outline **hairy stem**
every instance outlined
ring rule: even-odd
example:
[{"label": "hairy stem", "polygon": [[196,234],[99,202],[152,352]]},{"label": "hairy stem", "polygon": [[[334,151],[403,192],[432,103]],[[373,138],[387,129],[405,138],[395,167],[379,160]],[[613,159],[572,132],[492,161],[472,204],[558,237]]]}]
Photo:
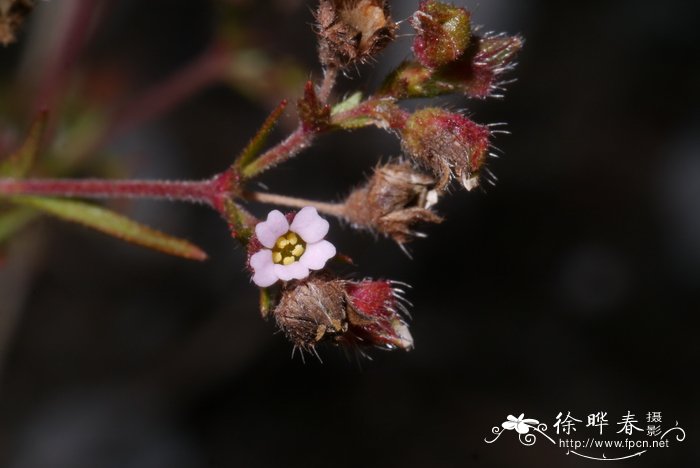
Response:
[{"label": "hairy stem", "polygon": [[324,77],[322,82],[319,88],[318,95],[318,99],[323,103],[327,102],[335,85],[337,78],[338,69],[334,66],[328,66],[324,71]]},{"label": "hairy stem", "polygon": [[303,208],[309,206],[315,207],[320,212],[329,215],[339,217],[344,217],[345,204],[341,203],[328,203],[276,194],[261,192],[244,192],[243,197],[251,201],[255,201],[263,203],[298,208]]},{"label": "hairy stem", "polygon": [[[313,140],[318,133],[313,131],[305,130],[303,124],[300,124],[297,129],[284,140],[264,153],[256,159],[242,168],[241,175],[245,180],[254,177],[267,170],[293,157],[310,145]],[[320,102],[325,103],[328,99],[336,82],[338,70],[334,67],[327,67],[324,72],[324,77],[317,95]]]},{"label": "hairy stem", "polygon": [[199,181],[126,180],[76,179],[29,179],[25,180],[7,179],[0,179],[0,196],[32,195],[47,196],[92,198],[131,198],[162,199],[207,204],[223,214],[224,202],[230,195],[232,187],[232,176],[228,173],[224,173],[207,180]]},{"label": "hairy stem", "polygon": [[297,129],[284,140],[264,153],[255,160],[243,168],[241,172],[242,177],[247,179],[258,175],[266,170],[291,158],[310,145],[316,134],[307,131],[300,125]]}]

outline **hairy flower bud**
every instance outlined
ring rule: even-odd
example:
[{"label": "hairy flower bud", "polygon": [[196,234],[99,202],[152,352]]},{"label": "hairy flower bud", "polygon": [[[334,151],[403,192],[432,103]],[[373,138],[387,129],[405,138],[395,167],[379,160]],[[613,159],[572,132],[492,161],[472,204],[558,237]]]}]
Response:
[{"label": "hairy flower bud", "polygon": [[319,53],[321,62],[325,66],[345,67],[352,63],[365,61],[376,54],[394,39],[397,26],[391,19],[387,2],[383,0],[321,0],[316,14],[317,26],[319,38]]},{"label": "hairy flower bud", "polygon": [[402,161],[387,164],[376,168],[372,176],[365,185],[352,192],[345,202],[344,209],[344,217],[356,227],[374,230],[393,239],[401,245],[422,234],[413,230],[413,225],[424,222],[439,223],[443,220],[429,208],[437,202],[438,195],[434,188],[435,180],[432,176],[416,170],[409,163]]},{"label": "hairy flower bud", "polygon": [[410,23],[418,33],[413,44],[413,52],[420,63],[429,68],[436,68],[457,60],[466,50],[470,40],[470,13],[463,8],[458,7],[433,0],[425,0],[420,3],[419,10],[414,13],[409,20]]},{"label": "hairy flower bud", "polygon": [[440,191],[447,187],[452,177],[457,177],[466,189],[470,190],[478,186],[478,175],[488,153],[490,132],[488,127],[477,124],[465,117],[440,108],[426,108],[416,112],[409,117],[402,132],[402,145],[405,152],[420,164],[430,169],[439,179],[437,187]]},{"label": "hairy flower bud", "polygon": [[395,287],[393,282],[366,280],[357,282],[338,279],[317,275],[304,280],[287,285],[282,292],[281,300],[273,312],[277,324],[294,346],[303,351],[313,351],[317,345],[325,341],[342,345],[379,347],[385,349],[412,349],[413,339],[400,313],[405,307],[402,302],[401,291]]},{"label": "hairy flower bud", "polygon": [[432,97],[452,93],[461,93],[469,97],[482,99],[491,96],[503,96],[499,94],[503,89],[503,74],[513,68],[517,54],[522,48],[524,42],[521,36],[508,36],[504,34],[488,34],[482,37],[472,36],[468,50],[456,61],[436,69],[432,69],[414,61],[406,61],[387,77],[380,91],[380,95],[403,99],[411,98]]},{"label": "hairy flower bud", "polygon": [[413,346],[413,339],[406,323],[399,312],[401,310],[405,311],[400,290],[390,281],[379,281],[366,280],[359,282],[347,282],[345,288],[349,303],[348,312],[349,331],[343,337],[357,342],[387,349],[400,348],[409,351]]}]

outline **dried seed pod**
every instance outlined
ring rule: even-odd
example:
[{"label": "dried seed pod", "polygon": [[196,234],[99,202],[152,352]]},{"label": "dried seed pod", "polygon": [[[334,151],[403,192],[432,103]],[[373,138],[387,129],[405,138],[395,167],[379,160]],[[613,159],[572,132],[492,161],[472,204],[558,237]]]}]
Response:
[{"label": "dried seed pod", "polygon": [[488,127],[480,125],[461,115],[439,108],[425,108],[411,115],[402,131],[402,145],[405,152],[421,165],[431,170],[439,179],[437,189],[442,190],[447,187],[452,177],[457,177],[466,189],[470,190],[478,186],[478,177],[488,153],[490,132]]},{"label": "dried seed pod", "polygon": [[0,0],[0,43],[6,46],[15,41],[17,31],[34,7],[34,0]]},{"label": "dried seed pod", "polygon": [[399,244],[403,244],[422,234],[414,231],[413,227],[419,223],[439,223],[443,220],[429,208],[437,202],[438,194],[434,189],[435,179],[431,176],[415,169],[408,162],[400,161],[377,167],[367,184],[353,191],[344,203],[344,217],[355,226],[373,230],[392,238]]},{"label": "dried seed pod", "polygon": [[394,39],[397,26],[391,19],[387,2],[383,0],[321,0],[316,14],[317,28],[319,39],[319,54],[322,64],[327,67],[334,67],[343,68],[355,62],[364,62],[376,54]]},{"label": "dried seed pod", "polygon": [[315,345],[322,341],[346,332],[348,327],[346,313],[347,303],[342,280],[317,277],[309,277],[307,280],[291,284],[283,290],[280,301],[273,313],[278,326],[295,346],[303,350],[313,349]]}]

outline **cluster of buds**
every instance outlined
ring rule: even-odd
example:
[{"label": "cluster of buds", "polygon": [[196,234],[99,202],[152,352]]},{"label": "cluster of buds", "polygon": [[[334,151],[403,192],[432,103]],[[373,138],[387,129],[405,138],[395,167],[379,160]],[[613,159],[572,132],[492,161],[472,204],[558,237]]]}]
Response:
[{"label": "cluster of buds", "polygon": [[391,238],[401,245],[417,237],[422,237],[421,233],[414,230],[415,225],[421,223],[440,223],[443,219],[430,209],[438,200],[438,193],[435,189],[435,178],[417,170],[406,161],[398,161],[379,166],[365,185],[353,191],[345,201],[343,209],[344,217],[355,227],[371,230]]},{"label": "cluster of buds", "polygon": [[401,291],[394,282],[373,280],[351,281],[319,275],[315,275],[305,280],[288,284],[282,291],[280,301],[273,311],[273,315],[279,327],[296,348],[303,350],[314,350],[318,344],[325,342],[354,346],[410,350],[413,346],[413,339],[401,312],[405,312]]},{"label": "cluster of buds", "polygon": [[[95,206],[43,197],[135,197],[202,202],[219,212],[229,224],[233,236],[248,248],[247,264],[254,284],[260,288],[262,316],[272,315],[280,328],[297,349],[315,352],[317,344],[326,342],[357,347],[410,350],[414,342],[403,315],[407,312],[396,282],[381,280],[352,281],[334,274],[328,266],[333,259],[346,259],[327,238],[330,225],[318,212],[339,217],[355,228],[367,230],[394,240],[399,246],[424,235],[415,229],[419,224],[443,222],[433,208],[455,179],[468,191],[477,187],[491,146],[492,126],[478,124],[461,114],[434,105],[410,112],[399,105],[402,99],[431,97],[456,92],[471,98],[492,97],[501,84],[500,75],[510,68],[524,41],[516,36],[474,34],[468,10],[436,0],[422,0],[407,22],[416,30],[412,48],[414,58],[404,61],[385,80],[378,91],[365,97],[359,91],[336,103],[333,90],[338,78],[347,74],[347,68],[372,60],[396,35],[398,26],[391,17],[387,0],[319,0],[315,16],[323,78],[318,84],[309,79],[297,103],[298,127],[282,141],[263,151],[267,138],[288,102],[282,101],[230,167],[208,179],[199,181],[24,180],[34,163],[46,120],[46,114],[33,126],[26,143],[0,165],[0,193],[21,206],[45,212],[151,248],[187,258],[206,259],[203,251],[185,240],[176,239]],[[249,184],[261,173],[293,157],[312,144],[319,135],[340,130],[351,130],[373,125],[400,137],[403,156],[376,167],[366,182],[351,192],[342,203],[318,202],[249,190]],[[12,41],[19,25],[35,4],[34,0],[0,0],[0,44]],[[245,209],[245,201],[272,203],[300,210],[288,213],[272,210],[262,222]]]},{"label": "cluster of buds", "polygon": [[397,26],[391,18],[386,0],[320,0],[316,14],[317,28],[319,39],[319,54],[322,64],[327,67],[344,68],[351,64],[366,61],[375,55],[394,39]]},{"label": "cluster of buds", "polygon": [[[440,223],[443,219],[432,209],[454,179],[468,191],[477,187],[489,152],[492,131],[489,126],[477,124],[463,115],[438,107],[428,107],[408,113],[397,104],[400,99],[432,97],[449,93],[461,93],[469,97],[486,98],[499,88],[499,76],[509,68],[523,41],[517,36],[473,34],[470,14],[466,9],[434,0],[423,0],[408,22],[416,32],[412,48],[414,58],[403,62],[384,82],[379,91],[364,102],[349,100],[332,108],[309,82],[298,107],[302,128],[307,132],[321,132],[335,128],[350,129],[372,124],[399,134],[404,157],[377,166],[364,184],[352,191],[341,204],[318,204],[355,227],[391,238],[403,248],[405,243],[424,235],[416,230],[417,224]],[[328,342],[337,344],[407,350],[413,346],[413,340],[401,312],[404,306],[398,289],[389,281],[351,281],[337,277],[324,266],[336,253],[335,247],[323,239],[328,230],[312,207],[305,207],[297,214],[271,213],[266,221],[259,224],[251,244],[249,262],[255,283],[265,289],[281,281],[276,306],[268,306],[278,326],[297,349],[313,351],[318,344]],[[320,59],[325,69],[341,69],[371,59],[396,36],[397,26],[391,18],[386,0],[320,0],[316,15]],[[318,226],[305,232],[304,224],[312,221]]]}]

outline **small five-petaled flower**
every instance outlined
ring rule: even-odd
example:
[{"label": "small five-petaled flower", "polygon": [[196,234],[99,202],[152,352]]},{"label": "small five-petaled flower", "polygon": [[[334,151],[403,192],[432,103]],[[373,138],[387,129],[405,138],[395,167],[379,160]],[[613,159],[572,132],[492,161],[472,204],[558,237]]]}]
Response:
[{"label": "small five-petaled flower", "polygon": [[309,276],[311,270],[318,270],[323,269],[327,261],[336,255],[336,247],[324,238],[329,231],[329,223],[318,215],[317,210],[312,207],[305,207],[296,214],[290,224],[284,214],[277,210],[270,211],[266,220],[257,224],[255,228],[256,236],[263,248],[253,254],[250,258],[250,265],[254,272],[252,280],[258,287],[268,287],[280,280],[289,281],[293,279],[300,280]]},{"label": "small five-petaled flower", "polygon": [[530,428],[536,426],[540,421],[533,419],[524,419],[524,413],[521,413],[518,418],[517,418],[512,415],[507,415],[507,421],[502,423],[502,427],[507,430],[511,430],[515,429],[519,434],[527,434]]}]

